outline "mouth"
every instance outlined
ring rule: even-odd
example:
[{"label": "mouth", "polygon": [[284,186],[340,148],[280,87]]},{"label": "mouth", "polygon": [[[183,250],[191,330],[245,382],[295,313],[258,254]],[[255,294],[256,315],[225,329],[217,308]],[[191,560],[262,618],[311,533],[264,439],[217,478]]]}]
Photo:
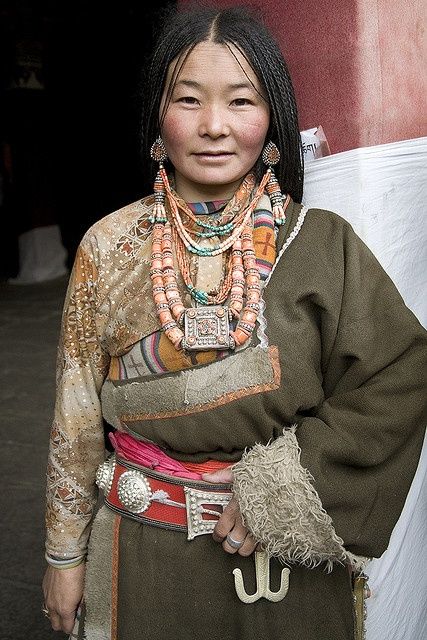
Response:
[{"label": "mouth", "polygon": [[197,158],[202,159],[215,161],[224,160],[230,158],[234,153],[223,150],[215,151],[206,150],[201,152],[193,153]]}]

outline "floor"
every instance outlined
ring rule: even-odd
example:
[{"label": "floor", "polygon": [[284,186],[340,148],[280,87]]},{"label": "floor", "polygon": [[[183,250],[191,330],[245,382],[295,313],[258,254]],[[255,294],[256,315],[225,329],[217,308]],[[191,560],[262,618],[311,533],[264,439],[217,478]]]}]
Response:
[{"label": "floor", "polygon": [[0,469],[2,488],[0,495],[1,524],[0,529],[0,640],[63,640],[65,635],[51,630],[49,622],[41,614],[42,599],[41,582],[45,568],[44,551],[44,513],[45,473],[50,425],[53,412],[56,349],[67,276],[41,284],[23,285],[0,284],[0,347],[1,359],[0,380],[0,396],[3,418],[0,431],[3,443],[2,463]]}]

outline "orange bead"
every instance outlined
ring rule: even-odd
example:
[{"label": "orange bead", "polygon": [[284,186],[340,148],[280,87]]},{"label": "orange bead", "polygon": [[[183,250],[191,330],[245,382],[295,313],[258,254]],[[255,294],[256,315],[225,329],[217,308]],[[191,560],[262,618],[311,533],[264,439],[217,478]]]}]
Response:
[{"label": "orange bead", "polygon": [[169,340],[173,343],[174,347],[178,350],[180,349],[182,340],[184,336],[183,332],[177,327],[175,327],[170,329],[165,332]]},{"label": "orange bead", "polygon": [[163,325],[171,321],[172,320],[172,316],[169,310],[168,309],[164,309],[158,313],[158,316],[161,323]]},{"label": "orange bead", "polygon": [[230,334],[234,339],[236,344],[236,346],[240,346],[245,343],[248,339],[248,335],[239,328],[238,329],[237,327],[235,331],[231,331]]},{"label": "orange bead", "polygon": [[257,313],[251,310],[249,311],[245,310],[242,315],[242,321],[255,326],[255,324],[257,317]]},{"label": "orange bead", "polygon": [[233,318],[238,319],[240,315],[241,310],[243,305],[238,306],[240,307],[235,307],[234,305],[230,304],[229,307],[230,312]]},{"label": "orange bead", "polygon": [[184,306],[180,300],[176,300],[178,301],[171,303],[171,309],[175,318],[180,317],[183,312],[185,311],[185,307]]},{"label": "orange bead", "polygon": [[155,304],[167,303],[167,301],[166,296],[164,292],[158,292],[154,294],[154,300]]}]

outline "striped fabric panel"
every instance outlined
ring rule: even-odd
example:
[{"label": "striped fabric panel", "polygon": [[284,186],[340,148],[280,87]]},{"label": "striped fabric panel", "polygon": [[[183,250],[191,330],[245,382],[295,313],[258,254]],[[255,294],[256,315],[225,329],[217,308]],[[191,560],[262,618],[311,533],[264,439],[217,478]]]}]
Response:
[{"label": "striped fabric panel", "polygon": [[194,214],[201,215],[205,215],[219,212],[223,208],[227,202],[227,200],[215,200],[215,201],[188,203],[188,206]]},{"label": "striped fabric panel", "polygon": [[228,351],[214,351],[194,352],[188,355],[182,351],[177,351],[163,332],[157,331],[142,339],[134,345],[130,352],[117,358],[119,366],[110,369],[109,380],[126,380],[144,376],[182,370],[220,360],[228,355]]},{"label": "striped fabric panel", "polygon": [[169,370],[162,361],[159,351],[159,346],[162,333],[158,331],[141,340],[141,350],[144,361],[151,373],[162,373]]},{"label": "striped fabric panel", "polygon": [[270,273],[276,258],[275,232],[273,215],[271,211],[259,209],[254,212],[254,245],[256,256],[256,262],[259,269],[261,280],[266,280]]}]

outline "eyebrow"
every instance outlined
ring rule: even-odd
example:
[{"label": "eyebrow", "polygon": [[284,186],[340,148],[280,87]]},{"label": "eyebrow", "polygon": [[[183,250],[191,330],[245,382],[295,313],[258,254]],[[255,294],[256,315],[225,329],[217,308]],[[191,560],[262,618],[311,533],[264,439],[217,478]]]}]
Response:
[{"label": "eyebrow", "polygon": [[[253,85],[249,82],[239,82],[241,83],[236,83],[228,85],[227,84],[227,88],[231,90],[235,90],[244,89],[244,88],[254,90]],[[187,86],[192,88],[201,89],[202,85],[198,82],[191,80],[181,79],[176,82],[175,86],[182,85]]]}]

